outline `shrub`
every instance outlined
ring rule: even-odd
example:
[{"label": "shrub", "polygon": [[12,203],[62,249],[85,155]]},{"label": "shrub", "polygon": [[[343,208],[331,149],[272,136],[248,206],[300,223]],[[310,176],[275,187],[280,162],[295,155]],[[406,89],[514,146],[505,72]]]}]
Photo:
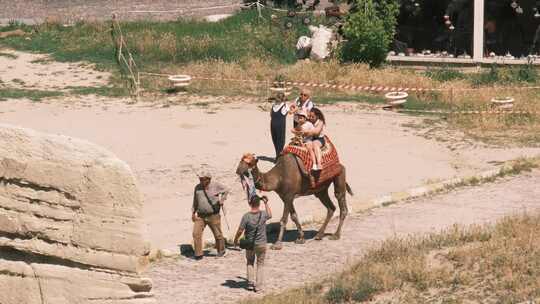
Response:
[{"label": "shrub", "polygon": [[350,291],[340,282],[338,282],[332,286],[327,292],[325,297],[327,302],[332,303],[343,303],[350,300]]},{"label": "shrub", "polygon": [[355,8],[348,16],[343,27],[343,34],[348,41],[342,46],[341,53],[341,58],[343,61],[362,62],[367,63],[372,67],[378,67],[385,61],[389,48],[395,33],[395,27],[399,10],[399,6],[396,0],[380,0],[375,2],[374,0],[354,0],[353,5]]},{"label": "shrub", "polygon": [[378,284],[376,276],[367,275],[360,278],[360,279],[356,284],[356,288],[352,295],[352,299],[357,302],[361,302],[370,300],[375,293],[379,291],[380,288],[376,285]]},{"label": "shrub", "polygon": [[425,75],[430,78],[437,81],[442,82],[450,81],[458,79],[463,79],[466,77],[465,76],[461,71],[444,67],[445,68],[437,69],[430,69],[425,72]]},{"label": "shrub", "polygon": [[487,72],[482,72],[477,75],[472,80],[473,84],[478,85],[476,86],[483,85],[488,85],[493,84],[499,81],[500,81],[499,69],[498,69],[497,65],[493,64],[493,66],[492,64]]}]

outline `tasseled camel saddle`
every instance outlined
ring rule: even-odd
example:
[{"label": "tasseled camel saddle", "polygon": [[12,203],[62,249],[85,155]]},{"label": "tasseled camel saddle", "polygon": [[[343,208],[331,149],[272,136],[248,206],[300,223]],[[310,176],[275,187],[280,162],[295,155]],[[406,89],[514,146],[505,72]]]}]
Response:
[{"label": "tasseled camel saddle", "polygon": [[[332,143],[326,135],[325,138],[326,144],[321,148],[322,155],[322,159],[321,161],[323,169],[317,173],[312,175],[314,177],[310,179],[311,188],[317,188],[341,173],[341,167],[337,151]],[[284,148],[282,154],[291,153],[297,156],[301,161],[305,170],[302,174],[307,175],[311,174],[310,171],[313,165],[313,162],[308,150],[299,138],[293,138],[290,144]]]}]

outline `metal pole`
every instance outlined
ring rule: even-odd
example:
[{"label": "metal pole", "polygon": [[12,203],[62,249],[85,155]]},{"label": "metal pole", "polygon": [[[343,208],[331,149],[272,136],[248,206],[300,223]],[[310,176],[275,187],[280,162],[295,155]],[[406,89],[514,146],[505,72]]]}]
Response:
[{"label": "metal pole", "polygon": [[474,61],[478,62],[483,59],[484,47],[484,0],[474,0],[474,23],[473,28],[474,26],[473,39],[473,57]]}]

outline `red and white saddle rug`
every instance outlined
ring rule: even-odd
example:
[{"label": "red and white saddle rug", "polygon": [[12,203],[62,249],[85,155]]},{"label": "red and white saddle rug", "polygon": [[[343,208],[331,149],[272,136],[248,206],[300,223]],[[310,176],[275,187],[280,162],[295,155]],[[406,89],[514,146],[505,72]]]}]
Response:
[{"label": "red and white saddle rug", "polygon": [[[322,159],[321,161],[323,169],[313,176],[314,177],[311,181],[311,188],[317,188],[341,173],[341,166],[337,152],[333,144],[326,135],[325,140],[326,143],[322,150]],[[302,146],[289,144],[283,150],[282,154],[291,153],[297,156],[302,162],[308,175],[313,165],[311,157],[307,148],[303,144]]]}]

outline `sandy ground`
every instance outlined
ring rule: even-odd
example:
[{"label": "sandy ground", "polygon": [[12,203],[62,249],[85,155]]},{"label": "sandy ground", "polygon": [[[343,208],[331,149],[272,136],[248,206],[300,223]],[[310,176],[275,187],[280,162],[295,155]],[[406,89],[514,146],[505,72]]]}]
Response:
[{"label": "sandy ground", "polygon": [[[64,90],[70,87],[87,87],[104,86],[108,84],[110,74],[108,73],[97,71],[90,65],[78,63],[63,63],[51,61],[49,56],[40,54],[33,54],[5,49],[0,49],[0,80],[0,88],[5,87],[24,89],[51,91],[58,90]],[[3,54],[8,54],[12,56],[1,55]]]},{"label": "sandy ground", "polygon": [[[475,188],[468,188],[447,194],[373,210],[370,214],[354,215],[347,220],[341,241],[333,241],[326,239],[322,241],[309,240],[303,245],[298,245],[291,241],[284,243],[284,249],[280,251],[268,251],[266,267],[266,293],[276,292],[320,279],[351,266],[369,248],[390,237],[422,234],[436,232],[456,224],[465,225],[490,223],[508,215],[534,214],[540,210],[540,186],[540,170],[527,175],[505,180]],[[230,250],[226,258],[205,257],[201,262],[183,257],[177,260],[166,260],[154,265],[147,274],[153,279],[155,295],[160,303],[178,303],[177,299],[182,299],[182,303],[231,303],[243,298],[261,296],[245,289],[245,258],[242,252]],[[336,220],[328,227],[335,230]],[[295,233],[290,232],[291,240]],[[315,234],[314,227],[311,236]]]},{"label": "sandy ground", "polygon": [[[242,100],[223,97],[180,96],[129,104],[124,100],[85,96],[35,102],[24,100],[0,101],[0,122],[85,139],[107,148],[130,165],[138,181],[144,203],[145,236],[156,248],[165,248],[178,252],[178,245],[191,243],[192,225],[190,215],[193,188],[198,179],[192,171],[204,165],[213,172],[215,179],[229,187],[232,192],[226,206],[231,229],[222,226],[229,238],[247,208],[240,184],[234,171],[243,152],[253,152],[260,156],[274,156],[270,137],[268,107],[261,99]],[[348,180],[356,195],[348,200],[362,200],[453,177],[466,175],[493,168],[505,160],[540,154],[540,148],[491,148],[464,139],[463,135],[439,125],[437,133],[425,133],[434,126],[414,127],[423,124],[423,119],[384,111],[366,111],[361,105],[348,103],[322,107],[328,121],[327,133],[337,146],[342,163],[347,167]],[[532,206],[538,196],[536,184],[540,178],[536,172],[534,177],[517,179],[508,183],[467,192],[462,196],[450,196],[440,201],[434,199],[378,210],[371,216],[353,217],[346,223],[343,241],[314,243],[295,247],[290,244],[279,254],[272,254],[269,261],[269,284],[271,290],[277,290],[340,269],[360,253],[370,241],[383,239],[395,233],[412,233],[441,228],[454,222],[468,223],[496,217],[521,206],[523,201]],[[159,264],[148,274],[154,278],[156,294],[163,304],[188,295],[187,302],[227,302],[249,295],[239,287],[243,273],[242,256],[234,251],[225,263],[210,258],[201,263],[184,260]],[[41,74],[51,71],[40,63],[32,62],[31,55],[19,54],[15,60],[0,56],[14,68],[1,71],[2,87],[19,87],[20,81],[12,81],[16,72],[22,83],[48,90],[73,86],[72,78],[81,79],[77,86],[94,86],[108,75],[97,78],[94,71],[71,65],[58,68],[59,74]],[[305,220],[309,214],[322,210],[322,204],[311,197],[297,199],[296,205],[300,218]],[[272,192],[269,197],[277,222],[282,211],[282,204]],[[261,160],[260,165],[263,170],[271,169],[272,163]],[[444,138],[444,142],[425,138],[430,136]],[[211,292],[193,292],[205,289],[212,285]],[[289,267],[280,267],[284,262],[291,262]],[[500,194],[501,189],[513,189]],[[206,231],[205,238],[210,238],[210,232]],[[59,79],[62,74],[67,80]]]},{"label": "sandy ground", "polygon": [[[239,0],[210,0],[206,1],[194,0],[73,0],[48,0],[44,1],[30,0],[0,0],[0,25],[14,19],[29,24],[40,23],[48,19],[69,23],[81,20],[95,20],[110,19],[114,12],[120,19],[139,19],[172,20],[182,17],[201,16],[220,13],[229,13],[238,9],[237,5],[243,2]],[[135,13],[145,11],[149,13]],[[156,11],[161,13],[150,13]]]},{"label": "sandy ground", "polygon": [[[109,149],[129,164],[137,177],[144,200],[144,212],[148,238],[154,247],[178,250],[178,245],[191,243],[191,228],[190,212],[193,188],[198,179],[192,171],[204,165],[213,172],[216,180],[232,189],[232,194],[226,205],[231,230],[235,229],[246,206],[245,199],[234,171],[243,152],[253,152],[261,156],[273,156],[273,148],[269,132],[269,114],[252,103],[221,103],[212,97],[204,102],[211,102],[211,108],[185,105],[163,107],[159,104],[140,103],[134,105],[104,100],[97,102],[88,96],[87,100],[59,101],[36,103],[20,101],[7,101],[0,104],[0,122],[86,139]],[[448,144],[425,139],[413,133],[417,131],[402,126],[419,120],[403,115],[384,112],[355,112],[353,108],[344,109],[338,106],[329,106],[323,108],[328,118],[328,133],[338,148],[340,157],[347,168],[348,181],[357,195],[349,199],[362,200],[424,184],[492,168],[496,162],[539,153],[539,149],[498,149],[469,146],[454,150],[447,149]],[[298,198],[295,204],[301,218],[323,208],[319,201],[311,197]],[[282,211],[282,204],[272,192],[269,197],[277,219]],[[260,161],[261,168],[265,170],[272,166],[271,162]],[[230,237],[233,232],[224,225],[223,230]],[[211,236],[207,230],[206,239]]]},{"label": "sandy ground", "polygon": [[[154,247],[178,251],[178,245],[191,243],[191,226],[190,213],[193,188],[198,179],[193,171],[203,166],[211,170],[215,179],[229,187],[232,192],[226,206],[230,230],[223,226],[226,236],[231,237],[247,205],[239,182],[234,172],[241,155],[246,152],[253,152],[260,156],[274,157],[269,128],[268,104],[259,99],[233,101],[226,97],[179,96],[157,101],[128,104],[124,101],[85,95],[36,103],[22,100],[0,101],[0,122],[85,139],[107,148],[129,164],[137,177],[144,202],[145,234]],[[494,167],[500,161],[539,154],[540,149],[506,149],[488,148],[463,139],[461,134],[438,128],[437,137],[445,136],[446,142],[427,140],[425,132],[431,128],[406,127],[422,124],[422,119],[383,111],[364,111],[360,105],[350,103],[322,107],[328,119],[327,131],[339,150],[340,159],[347,169],[348,181],[355,191],[355,197],[348,197],[359,201],[456,176],[463,176]],[[70,85],[93,86],[108,78],[108,74],[100,73],[79,65],[52,62],[45,65],[31,61],[41,56],[16,52],[17,59],[0,56],[0,69],[6,69],[2,62],[14,68],[0,71],[5,87],[17,87],[21,84],[9,80],[17,77],[26,84],[45,90],[52,90]],[[322,204],[313,197],[298,198],[295,204],[301,219],[310,220],[309,215],[323,209]],[[270,197],[277,221],[282,211],[282,204],[277,196],[271,192]],[[261,160],[260,165],[263,170],[271,169],[272,163]],[[204,238],[212,239],[208,230]]]}]

